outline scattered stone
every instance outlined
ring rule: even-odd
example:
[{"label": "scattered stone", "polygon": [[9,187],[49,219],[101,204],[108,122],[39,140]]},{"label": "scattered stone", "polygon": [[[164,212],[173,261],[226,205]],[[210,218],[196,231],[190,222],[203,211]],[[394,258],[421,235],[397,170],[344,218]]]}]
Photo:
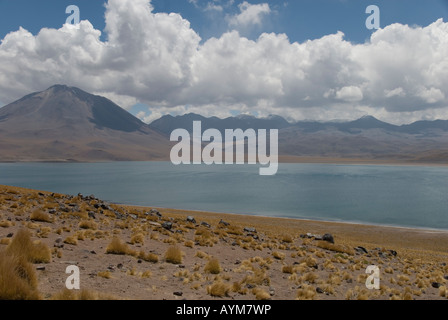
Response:
[{"label": "scattered stone", "polygon": [[14,234],[15,233],[9,233],[7,236],[7,238],[12,238]]},{"label": "scattered stone", "polygon": [[37,194],[40,196],[44,196],[44,194],[40,192]]},{"label": "scattered stone", "polygon": [[162,225],[160,223],[149,221],[148,223],[153,226],[157,227],[161,227]]},{"label": "scattered stone", "polygon": [[207,227],[207,228],[211,228],[211,225],[206,222],[202,222],[201,225]]},{"label": "scattered stone", "polygon": [[159,211],[155,209],[151,209],[150,213],[153,214],[154,214],[161,218],[162,216],[162,215]]},{"label": "scattered stone", "polygon": [[438,289],[439,288],[443,285],[442,284],[437,282],[432,282],[431,286],[434,288]]},{"label": "scattered stone", "polygon": [[142,260],[140,259],[136,262],[139,264],[143,263],[142,262]]},{"label": "scattered stone", "polygon": [[45,271],[46,269],[46,267],[44,266],[37,266],[36,269],[38,271]]},{"label": "scattered stone", "polygon": [[392,256],[396,257],[398,253],[394,250],[389,250],[389,251],[392,255]]},{"label": "scattered stone", "polygon": [[117,268],[120,269],[124,268],[123,267],[123,264],[119,263],[118,265],[117,263]]},{"label": "scattered stone", "polygon": [[125,215],[122,214],[116,211],[114,211],[114,213],[116,217],[116,219],[119,219],[124,220],[126,218]]},{"label": "scattered stone", "polygon": [[95,203],[94,206],[95,209],[99,209],[101,206],[97,203]]},{"label": "scattered stone", "polygon": [[178,268],[183,269],[185,269],[185,265],[178,265]]},{"label": "scattered stone", "polygon": [[196,224],[196,221],[194,217],[190,216],[187,217],[187,222],[189,222],[195,224]]},{"label": "scattered stone", "polygon": [[223,226],[228,226],[231,224],[227,222],[226,222],[221,219],[219,223],[220,224],[225,225]]},{"label": "scattered stone", "polygon": [[245,232],[252,233],[257,233],[257,230],[254,228],[249,227],[245,227],[244,230]]},{"label": "scattered stone", "polygon": [[133,220],[137,220],[138,218],[139,217],[135,214],[129,214],[129,218],[130,216]]},{"label": "scattered stone", "polygon": [[115,266],[111,265],[109,265],[107,269],[113,272],[115,271]]},{"label": "scattered stone", "polygon": [[448,275],[445,275],[444,278],[446,280],[448,280]]},{"label": "scattered stone", "polygon": [[271,296],[275,296],[275,289],[272,287],[269,288],[269,293]]},{"label": "scattered stone", "polygon": [[240,265],[241,263],[241,261],[240,260],[236,260],[235,265]]},{"label": "scattered stone", "polygon": [[361,246],[359,246],[355,248],[356,251],[360,253],[368,254],[368,253],[367,249]]},{"label": "scattered stone", "polygon": [[329,242],[333,244],[335,243],[334,240],[334,239],[333,235],[329,234],[324,234],[322,238],[323,241],[325,241]]},{"label": "scattered stone", "polygon": [[182,295],[183,297],[183,292],[174,292],[173,295],[181,297]]},{"label": "scattered stone", "polygon": [[172,222],[164,222],[162,225],[162,227],[166,229],[167,230],[171,230],[173,226]]},{"label": "scattered stone", "polygon": [[57,213],[58,212],[54,209],[50,209],[49,211],[50,212],[48,213],[53,215]]},{"label": "scattered stone", "polygon": [[93,249],[91,252],[90,250],[90,254],[96,255],[96,253]]},{"label": "scattered stone", "polygon": [[93,219],[96,219],[95,213],[91,211],[89,211],[88,214],[89,217]]},{"label": "scattered stone", "polygon": [[324,290],[319,287],[317,287],[316,290],[317,293],[320,294],[324,294]]}]

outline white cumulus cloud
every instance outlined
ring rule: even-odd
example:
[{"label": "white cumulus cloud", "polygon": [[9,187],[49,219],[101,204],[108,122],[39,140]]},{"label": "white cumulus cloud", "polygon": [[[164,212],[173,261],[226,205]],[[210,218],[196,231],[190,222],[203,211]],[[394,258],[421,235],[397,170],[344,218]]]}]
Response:
[{"label": "white cumulus cloud", "polygon": [[[36,36],[22,28],[7,34],[0,44],[0,102],[9,103],[31,92],[43,90],[57,83],[77,86],[92,93],[101,94],[127,108],[138,102],[152,106],[151,112],[139,116],[149,121],[165,113],[197,112],[209,116],[228,116],[234,111],[256,113],[260,115],[277,114],[296,119],[313,118],[319,119],[350,118],[370,114],[395,123],[434,117],[448,117],[448,24],[441,19],[425,27],[394,24],[374,32],[369,42],[358,44],[344,40],[344,34],[340,32],[300,43],[290,41],[286,34],[262,33],[255,41],[244,37],[237,29],[203,41],[185,18],[176,13],[155,13],[149,0],[109,0],[106,6],[106,40],[101,40],[101,33],[88,21],[82,21],[78,30],[65,25],[58,29],[43,28]],[[252,5],[244,1],[240,6],[240,14],[233,17],[235,25],[258,25],[271,10],[267,4]],[[208,2],[220,6],[225,2]]]}]

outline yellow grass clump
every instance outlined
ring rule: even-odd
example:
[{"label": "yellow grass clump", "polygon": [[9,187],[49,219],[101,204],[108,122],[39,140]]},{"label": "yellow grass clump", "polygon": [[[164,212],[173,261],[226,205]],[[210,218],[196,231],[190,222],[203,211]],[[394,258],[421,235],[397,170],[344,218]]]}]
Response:
[{"label": "yellow grass clump", "polygon": [[112,277],[112,275],[110,271],[100,271],[102,272],[98,272],[98,276],[106,279],[111,279]]},{"label": "yellow grass clump", "polygon": [[94,221],[84,220],[79,223],[79,228],[84,229],[96,230],[98,229],[98,225]]},{"label": "yellow grass clump", "polygon": [[127,244],[123,243],[119,238],[115,237],[114,237],[111,242],[106,249],[106,253],[109,254],[121,255],[125,255],[130,253],[130,250]]},{"label": "yellow grass clump", "polygon": [[218,281],[216,282],[210,286],[207,287],[207,293],[213,297],[221,297],[219,298],[227,297],[231,288],[230,285],[224,283],[220,281]]},{"label": "yellow grass clump", "polygon": [[0,300],[36,300],[41,299],[37,290],[37,278],[33,266],[26,259],[23,255],[15,255],[13,252],[0,251]]},{"label": "yellow grass clump", "polygon": [[39,241],[35,243],[31,242],[31,235],[29,231],[24,229],[20,229],[15,236],[7,248],[7,253],[16,256],[22,256],[28,261],[32,263],[47,263],[51,262],[51,251],[46,244]]},{"label": "yellow grass clump", "polygon": [[48,213],[46,213],[39,209],[36,209],[31,213],[30,218],[33,221],[44,222],[51,223],[52,221],[52,219]]},{"label": "yellow grass clump", "polygon": [[219,274],[221,271],[221,267],[218,259],[216,258],[211,258],[207,263],[205,266],[204,271],[208,273],[215,274]]},{"label": "yellow grass clump", "polygon": [[183,254],[179,247],[175,246],[172,246],[168,248],[165,254],[165,261],[169,263],[176,264],[181,264],[183,259]]}]

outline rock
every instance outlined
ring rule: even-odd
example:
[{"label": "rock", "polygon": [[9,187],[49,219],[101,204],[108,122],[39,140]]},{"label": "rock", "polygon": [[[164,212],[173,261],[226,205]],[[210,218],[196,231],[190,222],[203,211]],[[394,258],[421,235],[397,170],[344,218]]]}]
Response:
[{"label": "rock", "polygon": [[124,268],[123,267],[123,264],[119,263],[118,265],[117,263],[117,268],[120,269]]},{"label": "rock", "polygon": [[40,196],[44,196],[44,194],[40,192],[37,194]]},{"label": "rock", "polygon": [[14,234],[15,233],[8,233],[7,238],[12,238]]},{"label": "rock", "polygon": [[206,222],[202,222],[201,225],[207,227],[207,228],[211,228],[211,225]]},{"label": "rock", "polygon": [[275,289],[272,287],[269,288],[269,293],[271,296],[275,296]]},{"label": "rock", "polygon": [[159,223],[150,221],[147,223],[149,224],[156,227],[160,227],[163,226]]},{"label": "rock", "polygon": [[167,230],[171,230],[173,226],[172,222],[164,222],[162,225],[162,227],[166,229]]},{"label": "rock", "polygon": [[162,217],[162,215],[159,211],[155,209],[151,209],[150,213],[153,214],[157,215],[158,217]]},{"label": "rock", "polygon": [[94,206],[95,209],[99,209],[101,206],[97,203],[95,203]]},{"label": "rock", "polygon": [[104,210],[109,210],[112,209],[108,206],[104,204],[101,204],[101,208]]},{"label": "rock", "polygon": [[126,218],[125,215],[122,214],[116,211],[114,211],[114,213],[116,217],[116,219],[119,219],[124,220]]},{"label": "rock", "polygon": [[181,297],[182,295],[183,297],[183,292],[174,292],[173,295]]},{"label": "rock", "polygon": [[36,270],[41,271],[45,271],[46,269],[46,267],[44,266],[38,266],[37,265]]},{"label": "rock", "polygon": [[93,219],[96,219],[95,213],[91,211],[89,211],[88,214],[89,217]]},{"label": "rock", "polygon": [[49,211],[50,212],[48,213],[53,215],[57,213],[58,212],[54,209],[50,209]]},{"label": "rock", "polygon": [[91,252],[90,250],[90,254],[96,255],[96,253],[93,249]]},{"label": "rock", "polygon": [[334,239],[333,235],[329,234],[324,234],[324,236],[322,238],[323,241],[326,241],[331,243],[334,244]]},{"label": "rock", "polygon": [[196,221],[194,217],[190,216],[187,217],[187,222],[189,222],[195,224],[196,224]]},{"label": "rock", "polygon": [[130,216],[133,220],[137,220],[138,218],[139,217],[135,214],[129,214],[129,218]]},{"label": "rock", "polygon": [[432,282],[431,286],[434,288],[438,289],[439,288],[443,285],[442,284],[437,282]]},{"label": "rock", "polygon": [[398,253],[394,250],[389,250],[389,252],[390,252],[392,256],[396,257]]},{"label": "rock", "polygon": [[249,227],[245,227],[244,230],[245,232],[252,233],[257,233],[257,230],[255,228]]},{"label": "rock", "polygon": [[368,253],[367,249],[361,246],[359,246],[355,248],[356,251],[362,254],[368,254]]},{"label": "rock", "polygon": [[221,219],[219,223],[220,224],[225,225],[223,226],[228,226],[231,224],[227,222],[226,222]]},{"label": "rock", "polygon": [[316,290],[317,293],[320,294],[324,294],[324,290],[319,287],[317,287]]},{"label": "rock", "polygon": [[136,262],[139,264],[143,263],[142,262],[142,260],[140,259]]}]

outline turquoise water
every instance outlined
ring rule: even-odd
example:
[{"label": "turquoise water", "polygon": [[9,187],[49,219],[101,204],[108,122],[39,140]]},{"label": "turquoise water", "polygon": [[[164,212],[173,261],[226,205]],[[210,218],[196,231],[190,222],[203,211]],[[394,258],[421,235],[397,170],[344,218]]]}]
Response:
[{"label": "turquoise water", "polygon": [[340,221],[425,228],[448,229],[448,167],[398,166],[308,164],[280,164],[278,173],[274,176],[259,176],[259,166],[240,165],[218,166],[175,166],[168,162],[117,162],[113,163],[75,163],[65,164],[43,163],[12,163],[0,164],[0,184],[10,185],[70,194],[94,195],[110,202],[148,206],[281,217],[303,218],[318,220]]}]

